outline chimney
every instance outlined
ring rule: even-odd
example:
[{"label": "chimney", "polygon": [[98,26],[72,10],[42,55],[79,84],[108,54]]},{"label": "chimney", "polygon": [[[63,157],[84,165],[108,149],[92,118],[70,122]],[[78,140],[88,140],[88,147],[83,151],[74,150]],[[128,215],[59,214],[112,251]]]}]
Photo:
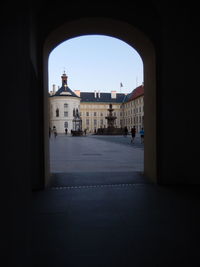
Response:
[{"label": "chimney", "polygon": [[97,93],[95,89],[94,94],[95,99],[97,97]]},{"label": "chimney", "polygon": [[80,97],[80,90],[74,90],[75,94]]},{"label": "chimney", "polygon": [[53,85],[53,90],[52,94],[54,95],[56,91],[55,87],[57,86],[54,84]]},{"label": "chimney", "polygon": [[111,97],[112,99],[116,99],[116,91],[111,91]]}]

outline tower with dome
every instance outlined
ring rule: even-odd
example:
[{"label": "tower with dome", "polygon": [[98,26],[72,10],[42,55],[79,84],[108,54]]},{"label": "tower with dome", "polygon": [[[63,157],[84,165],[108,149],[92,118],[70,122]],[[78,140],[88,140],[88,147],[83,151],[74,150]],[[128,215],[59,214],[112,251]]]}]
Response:
[{"label": "tower with dome", "polygon": [[54,90],[50,94],[49,104],[50,112],[49,110],[50,116],[50,125],[51,129],[55,126],[57,130],[58,133],[64,133],[66,128],[69,131],[74,130],[78,130],[78,128],[82,125],[78,124],[80,125],[74,123],[74,119],[80,117],[80,97],[73,92],[68,86],[68,77],[64,71],[61,77],[62,86],[56,91]]}]

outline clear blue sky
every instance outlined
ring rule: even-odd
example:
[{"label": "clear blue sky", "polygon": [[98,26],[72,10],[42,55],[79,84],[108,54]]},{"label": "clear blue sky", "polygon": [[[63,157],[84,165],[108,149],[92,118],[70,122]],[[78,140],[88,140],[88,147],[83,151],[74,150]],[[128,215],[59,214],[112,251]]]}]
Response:
[{"label": "clear blue sky", "polygon": [[[129,93],[143,82],[143,63],[141,58],[136,50],[126,43],[116,38],[102,35],[86,35],[74,38],[73,38],[66,41],[57,46],[51,53],[49,57],[49,90],[52,90],[52,85],[55,84],[56,88],[61,85],[61,76],[64,70],[68,77],[68,85],[71,90],[79,90],[82,92],[90,92],[95,90],[103,92],[110,92],[115,89],[119,93]],[[119,87],[121,82],[124,87]]]}]

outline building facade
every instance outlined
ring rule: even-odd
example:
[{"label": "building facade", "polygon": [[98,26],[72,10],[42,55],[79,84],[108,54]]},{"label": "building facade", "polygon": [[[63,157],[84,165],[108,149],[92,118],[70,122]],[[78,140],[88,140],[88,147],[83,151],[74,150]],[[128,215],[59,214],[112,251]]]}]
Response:
[{"label": "building facade", "polygon": [[129,130],[134,126],[136,127],[136,131],[138,132],[142,129],[140,128],[144,128],[144,85],[142,85],[140,86],[135,88],[130,94],[126,95],[126,97],[124,100],[123,104],[121,105],[123,117],[123,127],[126,126],[127,126]]},{"label": "building facade", "polygon": [[67,76],[64,72],[61,77],[62,81],[62,85],[56,92],[54,86],[52,92],[50,92],[49,112],[50,118],[50,125],[51,129],[55,126],[57,130],[58,133],[64,133],[66,129],[71,130],[75,130],[74,120],[75,116],[79,116],[80,112],[80,97],[78,96],[68,87],[67,82]]},{"label": "building facade", "polygon": [[120,121],[122,118],[121,109],[120,107],[124,97],[124,94],[118,94],[117,95],[115,91],[110,92],[112,93],[88,92],[81,92],[80,95],[81,101],[80,108],[83,128],[90,132],[90,133],[94,133],[99,128],[107,128],[107,121],[105,118],[108,114],[108,112],[109,104],[112,103],[114,111],[113,115],[117,117],[116,121],[115,122],[115,127],[119,128],[121,126]]},{"label": "building facade", "polygon": [[50,115],[50,127],[56,126],[58,133],[64,133],[66,128],[70,131],[75,130],[73,122],[74,116],[78,114],[82,122],[81,126],[83,130],[86,129],[88,133],[95,133],[98,128],[107,128],[107,121],[105,118],[108,114],[109,103],[110,105],[111,103],[114,110],[113,115],[117,117],[114,125],[118,128],[127,126],[129,132],[134,125],[138,133],[142,127],[144,129],[144,84],[136,88],[129,94],[119,93],[115,91],[111,91],[111,93],[107,93],[98,91],[90,92],[81,92],[78,90],[72,91],[67,84],[67,77],[65,73],[61,76],[62,82],[62,86],[55,92],[55,85],[50,93],[50,101],[49,105],[50,109],[49,113]]}]

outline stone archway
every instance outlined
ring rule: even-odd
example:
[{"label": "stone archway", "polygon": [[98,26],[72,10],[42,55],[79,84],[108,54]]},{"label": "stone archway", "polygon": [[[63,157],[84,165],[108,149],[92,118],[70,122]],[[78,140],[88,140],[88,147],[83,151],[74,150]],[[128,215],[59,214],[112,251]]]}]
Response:
[{"label": "stone archway", "polygon": [[144,173],[147,178],[154,182],[158,182],[157,171],[157,166],[156,119],[156,88],[155,53],[153,45],[149,39],[140,31],[127,23],[111,19],[101,18],[85,18],[65,23],[50,33],[46,40],[44,45],[43,56],[44,86],[44,101],[45,101],[44,105],[45,111],[44,110],[45,122],[44,126],[45,138],[45,185],[48,185],[50,177],[49,168],[49,163],[48,122],[48,59],[51,52],[54,48],[62,42],[74,37],[77,37],[82,35],[97,34],[106,35],[120,39],[134,48],[139,54],[143,60],[144,72],[145,96],[144,115],[145,113],[145,139],[144,162]]}]

